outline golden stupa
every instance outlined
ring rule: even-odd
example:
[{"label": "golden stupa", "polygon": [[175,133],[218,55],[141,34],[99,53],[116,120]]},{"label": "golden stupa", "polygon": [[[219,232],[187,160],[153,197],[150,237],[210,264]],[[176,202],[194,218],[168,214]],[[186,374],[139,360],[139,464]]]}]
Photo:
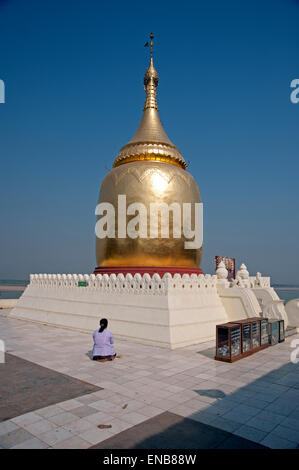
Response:
[{"label": "golden stupa", "polygon": [[[143,203],[147,208],[152,203],[178,203],[182,206],[186,203],[201,203],[199,189],[192,175],[186,170],[187,165],[179,150],[170,140],[163,129],[159,116],[156,96],[159,79],[153,61],[153,36],[151,32],[151,41],[145,45],[150,47],[150,62],[144,77],[144,87],[146,96],[142,119],[135,134],[129,142],[121,148],[113,164],[113,169],[104,177],[99,196],[99,203],[109,203],[118,208],[118,195],[125,195],[127,206],[133,203]],[[186,240],[182,229],[180,238],[172,237],[162,238],[160,225],[158,238],[142,237],[134,238],[119,236],[118,228],[119,220],[115,221],[115,237],[96,238],[96,253],[98,272],[103,272],[105,267],[152,267],[189,268],[199,270],[201,259],[201,247],[196,249],[186,249],[184,244]],[[132,216],[126,215],[127,224]],[[170,223],[174,221],[170,212]]]}]

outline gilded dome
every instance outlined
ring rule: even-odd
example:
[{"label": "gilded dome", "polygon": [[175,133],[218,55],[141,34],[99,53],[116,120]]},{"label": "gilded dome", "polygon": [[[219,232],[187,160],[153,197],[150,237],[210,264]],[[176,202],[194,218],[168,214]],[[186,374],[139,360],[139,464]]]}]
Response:
[{"label": "gilded dome", "polygon": [[136,132],[132,138],[120,151],[114,162],[113,169],[107,174],[102,183],[96,212],[98,216],[96,232],[96,249],[98,272],[105,272],[109,267],[119,269],[123,267],[124,271],[129,267],[145,268],[156,267],[191,269],[201,273],[200,266],[202,249],[200,237],[203,232],[197,230],[197,223],[201,216],[197,209],[202,206],[199,189],[193,177],[186,169],[187,165],[178,148],[171,142],[163,128],[159,116],[156,96],[159,79],[158,74],[154,66],[152,54],[153,38],[151,34],[151,42],[146,44],[151,47],[150,63],[144,76],[144,85],[146,96],[142,119]]}]

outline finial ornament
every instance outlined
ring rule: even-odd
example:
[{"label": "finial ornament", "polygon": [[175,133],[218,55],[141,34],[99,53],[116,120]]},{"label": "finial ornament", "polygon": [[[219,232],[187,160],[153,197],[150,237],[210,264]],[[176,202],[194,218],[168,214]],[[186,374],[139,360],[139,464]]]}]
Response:
[{"label": "finial ornament", "polygon": [[249,279],[249,273],[245,264],[243,263],[242,263],[237,273],[237,278],[245,279]]},{"label": "finial ornament", "polygon": [[221,261],[218,265],[216,272],[217,278],[217,279],[224,280],[222,279],[227,279],[228,275],[228,270],[227,270],[223,261]]},{"label": "finial ornament", "polygon": [[158,74],[154,66],[153,59],[153,32],[150,35],[151,40],[145,44],[145,47],[150,47],[151,49],[150,63],[146,72],[144,76],[144,88],[146,92],[146,98],[144,108],[144,110],[149,108],[158,109],[156,96],[159,79]]},{"label": "finial ornament", "polygon": [[153,47],[154,43],[153,38],[154,40],[154,35],[152,31],[150,34],[150,42],[146,42],[145,46],[143,47],[150,47],[150,49],[151,59],[153,56]]}]

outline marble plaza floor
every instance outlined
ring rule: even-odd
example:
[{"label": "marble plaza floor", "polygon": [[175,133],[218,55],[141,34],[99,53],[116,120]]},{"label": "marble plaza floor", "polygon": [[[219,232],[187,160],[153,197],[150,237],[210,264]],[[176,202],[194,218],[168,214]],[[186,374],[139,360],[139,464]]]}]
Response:
[{"label": "marble plaza floor", "polygon": [[174,351],[117,340],[115,349],[123,357],[107,363],[98,363],[91,360],[92,339],[90,334],[82,333],[9,318],[7,310],[0,310],[0,337],[6,344],[6,363],[0,365],[0,448],[194,448],[262,448],[299,449],[299,364],[290,363],[291,341],[299,335],[288,337],[284,343],[271,347],[232,364],[215,361],[213,343],[207,343]]}]

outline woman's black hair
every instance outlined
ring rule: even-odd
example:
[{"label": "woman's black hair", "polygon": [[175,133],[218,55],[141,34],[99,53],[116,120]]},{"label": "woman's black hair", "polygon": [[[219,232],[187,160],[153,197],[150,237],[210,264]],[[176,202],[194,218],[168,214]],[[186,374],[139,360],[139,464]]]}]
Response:
[{"label": "woman's black hair", "polygon": [[104,329],[106,329],[108,325],[108,320],[104,318],[100,320],[100,327],[99,331],[100,333],[104,331]]}]

